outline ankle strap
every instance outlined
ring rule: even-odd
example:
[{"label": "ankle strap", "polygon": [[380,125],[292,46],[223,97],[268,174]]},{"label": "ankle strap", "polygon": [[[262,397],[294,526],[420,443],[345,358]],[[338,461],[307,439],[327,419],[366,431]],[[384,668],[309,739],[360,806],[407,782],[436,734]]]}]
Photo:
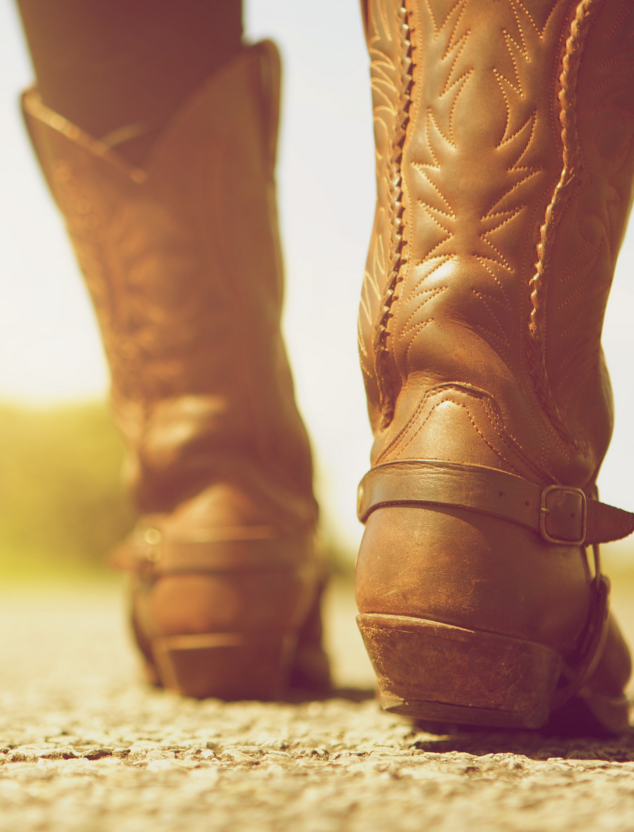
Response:
[{"label": "ankle strap", "polygon": [[165,575],[215,573],[219,572],[296,570],[312,564],[313,543],[312,532],[300,532],[285,535],[273,526],[230,526],[205,529],[192,529],[185,533],[164,532],[158,516],[154,515],[141,521],[128,538],[109,554],[109,563],[116,570],[138,573],[151,580]]},{"label": "ankle strap", "polygon": [[361,522],[365,523],[374,510],[388,506],[423,505],[455,507],[489,515],[523,526],[536,532],[547,542],[562,545],[589,545],[608,542],[626,537],[634,531],[634,514],[600,502],[581,489],[557,484],[541,485],[502,471],[481,466],[430,460],[409,460],[378,465],[366,474],[359,486],[357,513]]}]

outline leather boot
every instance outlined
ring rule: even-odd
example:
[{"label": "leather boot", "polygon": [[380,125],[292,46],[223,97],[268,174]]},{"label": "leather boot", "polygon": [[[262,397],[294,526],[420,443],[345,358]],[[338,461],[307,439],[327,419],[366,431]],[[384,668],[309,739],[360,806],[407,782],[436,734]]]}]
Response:
[{"label": "leather boot", "polygon": [[598,544],[626,536],[634,527],[634,515],[599,503],[595,482],[611,436],[614,405],[600,341],[605,306],[632,199],[634,159],[634,8],[629,0],[368,0],[365,11],[374,100],[378,201],[360,311],[360,352],[374,437],[371,468],[359,489],[359,517],[366,525],[357,565],[358,622],[376,672],[383,708],[425,721],[534,729],[548,722],[578,730],[624,731],[629,715],[623,690],[630,675],[630,654],[608,609],[609,582],[601,574]]},{"label": "leather boot", "polygon": [[277,138],[280,66],[276,46],[266,42],[245,50],[184,103],[153,148],[143,169],[131,166],[115,149],[89,136],[43,105],[36,89],[25,93],[23,104],[28,128],[45,176],[64,217],[95,306],[112,375],[112,406],[128,452],[128,480],[143,516],[130,539],[116,552],[115,563],[133,573],[133,625],[151,680],[186,695],[229,699],[274,697],[288,684],[327,687],[329,666],[320,642],[319,598],[324,573],[312,546],[318,511],[312,489],[312,462],[307,436],[295,404],[291,375],[281,336],[282,274],[275,202],[274,168]]}]

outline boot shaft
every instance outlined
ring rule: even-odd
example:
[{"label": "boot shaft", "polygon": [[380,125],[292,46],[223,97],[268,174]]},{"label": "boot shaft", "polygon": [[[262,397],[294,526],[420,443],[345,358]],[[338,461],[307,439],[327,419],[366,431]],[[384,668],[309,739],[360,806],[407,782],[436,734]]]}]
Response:
[{"label": "boot shaft", "polygon": [[586,482],[596,475],[612,430],[612,399],[600,345],[604,309],[631,204],[634,167],[634,9],[627,0],[501,2],[430,0],[372,0],[367,8],[367,34],[371,59],[377,157],[377,210],[360,311],[360,353],[376,440],[373,457],[376,461],[417,416],[426,393],[454,384],[454,399],[487,400],[488,416],[473,416],[478,406],[469,404],[471,421],[502,422],[507,438],[521,438],[521,455],[556,479]]},{"label": "boot shaft", "polygon": [[187,495],[217,479],[274,479],[264,490],[280,490],[280,503],[297,502],[291,513],[315,520],[309,444],[294,401],[292,379],[280,333],[283,281],[276,211],[274,175],[279,103],[279,58],[273,44],[259,44],[222,69],[182,106],[151,152],[144,169],[132,168],[123,158],[43,106],[35,90],[24,95],[24,112],[35,149],[54,197],[64,215],[98,318],[111,371],[113,410],[129,447],[131,478],[144,511],[168,511]]}]

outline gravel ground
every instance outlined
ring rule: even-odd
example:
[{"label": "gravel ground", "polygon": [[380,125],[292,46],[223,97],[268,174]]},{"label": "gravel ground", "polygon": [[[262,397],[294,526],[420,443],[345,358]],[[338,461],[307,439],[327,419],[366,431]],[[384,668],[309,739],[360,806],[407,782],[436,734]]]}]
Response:
[{"label": "gravel ground", "polygon": [[[328,638],[341,695],[331,700],[290,704],[196,702],[149,689],[140,683],[121,613],[121,589],[111,585],[49,589],[5,589],[0,595],[0,830],[68,832],[206,830],[321,832],[383,830],[488,830],[594,830],[634,830],[634,735],[607,742],[549,739],[538,735],[485,733],[438,737],[416,731],[404,721],[380,712],[371,696],[372,675],[354,624],[354,604],[348,587],[334,587],[328,600]],[[615,599],[627,630],[634,633],[633,596],[624,593]]]}]

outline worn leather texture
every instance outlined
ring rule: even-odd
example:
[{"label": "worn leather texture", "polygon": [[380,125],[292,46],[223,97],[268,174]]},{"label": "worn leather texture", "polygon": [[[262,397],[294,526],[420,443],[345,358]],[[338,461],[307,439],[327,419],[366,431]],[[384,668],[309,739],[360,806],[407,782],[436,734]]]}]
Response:
[{"label": "worn leather texture", "polygon": [[542,488],[528,480],[494,469],[473,465],[425,460],[384,463],[370,470],[360,484],[358,494],[358,517],[365,523],[373,510],[392,505],[412,505],[455,506],[501,518],[534,531],[545,540],[590,545],[628,537],[634,530],[634,514],[588,498],[582,490],[564,486],[552,485]]},{"label": "worn leather texture", "polygon": [[291,506],[292,522],[313,523],[316,512],[312,492],[312,469],[308,440],[295,405],[292,382],[280,331],[283,281],[275,204],[274,168],[278,118],[279,61],[271,44],[246,51],[183,104],[153,149],[144,170],[130,168],[122,158],[42,106],[36,90],[25,93],[24,109],[35,149],[54,196],[63,213],[95,307],[111,371],[114,415],[128,443],[128,474],[142,511],[172,510],[186,495],[230,471],[248,468],[257,488],[265,479],[269,499]]},{"label": "worn leather texture", "polygon": [[[566,0],[522,3],[482,1],[407,3],[407,34],[399,32],[398,3],[376,1],[372,7],[370,39],[379,197],[360,316],[362,366],[367,383],[373,425],[396,411],[378,435],[372,460],[398,456],[397,440],[408,426],[410,436],[428,413],[414,413],[429,387],[451,383],[478,387],[495,401],[505,433],[485,452],[494,467],[521,467],[499,444],[515,440],[529,470],[539,468],[562,482],[582,486],[594,477],[608,445],[612,424],[612,400],[599,344],[602,320],[617,255],[632,201],[634,102],[632,97],[631,8],[627,2],[596,2],[575,54],[579,63],[575,90],[566,90],[560,77],[577,5]],[[548,216],[555,243],[548,248],[541,282],[544,286],[536,337],[544,344],[547,388],[537,386],[530,359],[531,281],[536,273],[540,235],[564,168],[560,96],[567,91],[577,130],[568,139],[577,155],[566,202]],[[466,399],[442,409],[466,427],[475,406]],[[385,304],[390,309],[384,350],[374,345]],[[565,426],[561,433],[548,417],[551,397]],[[490,423],[494,417],[473,414],[477,425]],[[397,152],[399,129],[407,134]],[[443,399],[450,403],[453,391],[446,390]]]},{"label": "worn leather texture", "polygon": [[280,81],[279,56],[275,45],[266,42],[245,50],[185,101],[152,149],[143,169],[131,166],[120,154],[44,107],[35,89],[24,94],[25,119],[39,160],[54,197],[63,214],[95,307],[112,376],[112,406],[128,450],[127,481],[145,518],[128,543],[120,564],[138,572],[134,620],[141,642],[156,636],[234,630],[296,632],[314,601],[320,570],[312,548],[318,509],[312,491],[312,461],[307,435],[296,407],[290,370],[280,331],[283,284],[274,184]]},{"label": "worn leather texture", "polygon": [[[372,466],[418,459],[481,466],[512,474],[542,486],[559,483],[594,494],[596,477],[610,440],[613,422],[612,394],[600,342],[605,307],[632,200],[634,164],[634,6],[626,0],[368,0],[367,17],[377,156],[377,206],[359,314],[359,349],[374,436]],[[588,616],[591,577],[582,548],[546,543],[535,533],[499,519],[453,507],[400,507],[376,509],[369,517],[358,560],[357,597],[361,612],[411,615],[536,641],[573,657]],[[615,690],[629,675],[627,652],[618,640],[613,678]]]}]

